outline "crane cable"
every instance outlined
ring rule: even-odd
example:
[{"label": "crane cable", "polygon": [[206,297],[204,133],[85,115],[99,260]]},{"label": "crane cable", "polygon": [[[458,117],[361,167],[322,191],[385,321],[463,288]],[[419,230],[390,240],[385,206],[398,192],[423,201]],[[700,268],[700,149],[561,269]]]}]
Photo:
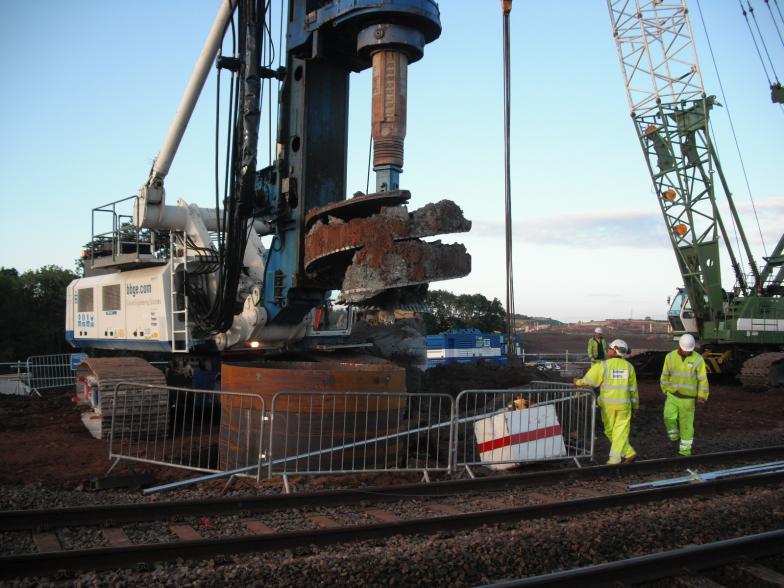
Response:
[{"label": "crane cable", "polygon": [[510,175],[510,117],[511,113],[510,82],[511,78],[510,67],[510,32],[509,19],[512,8],[512,0],[501,0],[503,20],[503,75],[504,97],[504,156],[505,178],[505,203],[506,295],[507,343],[507,355],[511,360],[515,355],[516,347],[514,334],[514,292],[512,246],[511,180]]},{"label": "crane cable", "polygon": [[[764,0],[767,7],[771,16],[775,29],[782,44],[784,47],[784,37],[783,37],[774,13],[771,7],[769,0]],[[781,11],[779,10],[778,11],[780,19],[781,17]],[[778,9],[778,5],[776,3],[777,9]],[[776,0],[774,0],[775,4]]]},{"label": "crane cable", "polygon": [[[770,56],[760,30],[752,7],[749,0],[747,0],[748,12],[743,5],[742,0],[738,0],[742,12],[764,71],[768,82],[770,86],[774,85],[774,80],[777,85],[779,82],[778,78]],[[761,44],[767,56],[773,76],[772,79],[760,49]],[[749,13],[753,18],[759,37],[759,43],[749,20]]]},{"label": "crane cable", "polygon": [[701,6],[700,0],[697,0],[697,4],[701,22],[704,30],[711,57],[722,97],[722,101],[726,111],[730,126],[734,142],[739,159],[744,179],[762,244],[764,254],[767,255],[766,247],[760,224],[756,206],[746,168],[742,155],[730,110],[719,71]]},{"label": "crane cable", "polygon": [[[776,10],[779,16],[779,18],[784,24],[784,15],[778,5],[778,0],[773,0],[774,5],[776,6]],[[768,0],[764,0],[767,2],[768,4]]]},{"label": "crane cable", "polygon": [[[266,62],[262,56],[262,61],[268,69],[272,69],[276,58],[276,49],[272,26],[273,21],[272,0],[267,0],[264,9],[265,14],[264,21],[264,26],[267,36],[267,42],[264,46],[266,57]],[[273,129],[272,110],[273,106],[272,77],[267,77],[267,103],[268,119],[267,123],[268,131],[268,161],[267,165],[272,165],[273,161]]]}]

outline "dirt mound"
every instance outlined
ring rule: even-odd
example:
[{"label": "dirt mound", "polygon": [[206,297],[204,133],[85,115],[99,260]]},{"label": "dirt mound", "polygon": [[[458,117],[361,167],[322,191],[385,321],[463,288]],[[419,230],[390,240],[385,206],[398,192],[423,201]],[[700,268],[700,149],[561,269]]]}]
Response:
[{"label": "dirt mound", "polygon": [[[539,333],[522,333],[522,345],[526,353],[555,353],[562,354],[568,350],[570,354],[585,355],[587,351],[587,344],[591,334],[568,332],[559,333],[553,332],[543,332]],[[606,329],[605,337],[609,342],[616,338],[621,338],[629,344],[633,351],[652,350],[664,350],[669,351],[675,348],[676,344],[672,340],[672,335],[662,334],[632,333]]]},{"label": "dirt mound", "polygon": [[447,394],[455,398],[462,390],[479,389],[506,389],[525,385],[534,380],[550,379],[561,381],[556,375],[544,374],[534,369],[523,366],[518,362],[510,364],[500,364],[480,361],[476,363],[465,363],[441,365],[428,369],[423,376],[422,385],[422,392]]},{"label": "dirt mound", "polygon": [[0,396],[0,483],[44,483],[48,485],[71,488],[90,477],[104,475],[110,464],[107,444],[93,438],[81,422],[79,409],[71,402],[72,390],[45,392],[42,398],[31,396]]}]

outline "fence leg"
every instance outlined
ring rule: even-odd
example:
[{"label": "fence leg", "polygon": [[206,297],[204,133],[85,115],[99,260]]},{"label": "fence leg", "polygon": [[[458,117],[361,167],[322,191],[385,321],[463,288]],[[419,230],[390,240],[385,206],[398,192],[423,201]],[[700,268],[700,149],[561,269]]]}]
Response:
[{"label": "fence leg", "polygon": [[427,470],[423,470],[423,475],[422,479],[424,482],[429,484],[431,481]]},{"label": "fence leg", "polygon": [[465,470],[468,475],[470,478],[471,479],[475,479],[475,476],[472,471],[468,465],[465,465]]},{"label": "fence leg", "polygon": [[225,495],[233,484],[236,478],[236,476],[235,475],[231,475],[224,486],[224,487],[221,492],[221,495]]},{"label": "fence leg", "polygon": [[120,462],[120,458],[115,458],[115,460],[109,468],[106,473],[106,476],[110,475],[111,473],[119,463]]},{"label": "fence leg", "polygon": [[577,467],[578,468],[582,468],[582,466],[577,457],[574,457],[572,458],[575,463],[575,464]]},{"label": "fence leg", "polygon": [[284,486],[284,493],[286,494],[290,494],[291,492],[291,488],[289,484],[287,474],[283,474],[282,477],[283,482]]}]

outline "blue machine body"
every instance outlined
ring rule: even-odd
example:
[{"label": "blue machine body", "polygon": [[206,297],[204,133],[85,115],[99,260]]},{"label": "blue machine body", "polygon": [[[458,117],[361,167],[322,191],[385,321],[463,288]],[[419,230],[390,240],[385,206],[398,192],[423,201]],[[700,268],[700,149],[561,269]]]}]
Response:
[{"label": "blue machine body", "polygon": [[[483,333],[477,329],[453,329],[440,334],[427,336],[427,368],[445,364],[484,361],[499,363],[507,363],[507,336],[500,333]],[[518,335],[516,342],[516,351],[520,350],[520,339]]]},{"label": "blue machine body", "polygon": [[[439,7],[434,0],[335,0],[331,1],[297,0],[290,3],[287,33],[287,51],[286,74],[281,88],[278,136],[280,151],[277,161],[271,166],[257,172],[253,218],[269,221],[276,227],[271,247],[267,250],[263,298],[269,326],[297,324],[313,308],[322,305],[330,291],[305,273],[303,265],[304,238],[308,228],[304,219],[308,211],[345,199],[347,191],[349,75],[371,67],[370,51],[357,51],[357,37],[363,30],[391,23],[421,33],[423,42],[428,43],[439,37],[441,30]],[[422,55],[410,54],[409,63]]]}]

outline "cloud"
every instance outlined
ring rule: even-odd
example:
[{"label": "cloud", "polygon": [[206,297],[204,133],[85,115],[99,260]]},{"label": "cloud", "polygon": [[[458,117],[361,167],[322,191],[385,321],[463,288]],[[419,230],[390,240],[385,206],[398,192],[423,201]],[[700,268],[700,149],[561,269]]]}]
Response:
[{"label": "cloud", "polygon": [[[765,211],[784,212],[784,196],[779,197],[770,197],[764,200],[755,203],[754,205],[759,213],[760,210]],[[737,205],[738,210],[748,212],[752,211],[752,206],[750,202],[744,202]]]},{"label": "cloud", "polygon": [[[784,218],[784,197],[771,197],[766,199],[755,202],[753,207],[750,201],[738,202],[736,206],[747,237],[752,246],[759,247],[762,242],[760,231],[768,250],[775,246],[782,234],[782,218]],[[721,208],[725,224],[733,240],[735,239],[732,218],[728,207],[725,203]]]},{"label": "cloud", "polygon": [[[660,211],[654,208],[648,209],[608,210],[577,212],[531,218],[513,223],[513,240],[543,245],[556,245],[585,248],[614,248],[621,247],[643,249],[670,248]],[[780,220],[784,215],[784,197],[772,197],[755,203],[756,211],[767,243],[776,242],[780,235]],[[477,237],[503,239],[505,231],[503,222],[478,220],[473,223],[471,234]],[[747,235],[752,243],[759,243],[759,233],[751,204],[747,202],[737,205]],[[725,224],[731,231],[730,214],[727,206],[722,206],[722,216],[725,220]]]},{"label": "cloud", "polygon": [[[513,239],[536,244],[549,245],[562,245],[571,247],[602,248],[626,247],[646,249],[668,247],[666,233],[663,229],[661,215],[657,210],[616,210],[614,211],[594,211],[533,218],[513,223]],[[502,238],[504,234],[504,223],[480,221],[474,221],[472,234],[479,237]]]}]

